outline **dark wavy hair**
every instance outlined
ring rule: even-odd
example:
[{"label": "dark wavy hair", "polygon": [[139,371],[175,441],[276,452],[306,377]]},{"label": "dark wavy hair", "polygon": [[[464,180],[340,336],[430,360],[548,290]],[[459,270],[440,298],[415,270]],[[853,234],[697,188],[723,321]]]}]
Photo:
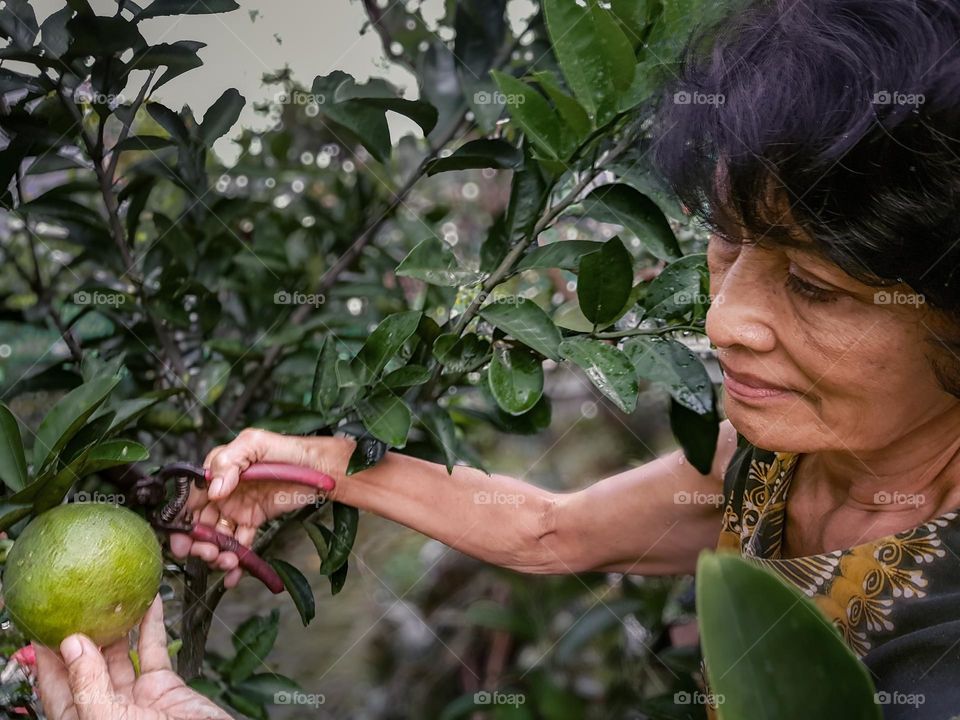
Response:
[{"label": "dark wavy hair", "polygon": [[[795,244],[798,228],[817,249],[851,276],[873,286],[904,282],[960,328],[960,11],[960,0],[772,0],[742,4],[716,25],[698,29],[685,48],[676,76],[665,88],[654,127],[653,163],[689,211],[715,232],[734,239]],[[953,394],[960,394],[960,361],[955,362],[953,383],[940,376]],[[789,218],[784,218],[784,202],[790,207]]]}]

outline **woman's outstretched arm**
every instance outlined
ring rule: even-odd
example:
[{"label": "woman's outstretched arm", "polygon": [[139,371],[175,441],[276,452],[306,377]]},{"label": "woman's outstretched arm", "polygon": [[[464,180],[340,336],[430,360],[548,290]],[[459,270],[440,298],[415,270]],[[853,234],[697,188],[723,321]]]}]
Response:
[{"label": "woman's outstretched arm", "polygon": [[[258,523],[295,508],[289,488],[269,492],[263,487],[246,489],[238,480],[240,471],[255,462],[286,462],[315,468],[332,476],[337,483],[331,499],[398,522],[466,554],[489,563],[527,573],[558,574],[596,570],[641,574],[667,574],[693,571],[699,551],[716,543],[722,509],[722,475],[735,447],[735,432],[728,422],[723,424],[712,473],[704,476],[682,459],[679,451],[602,480],[576,492],[555,493],[506,475],[488,475],[477,469],[457,465],[450,475],[444,466],[397,453],[388,453],[374,468],[346,477],[345,469],[355,443],[351,438],[291,437],[258,430],[243,431],[236,440],[211,452],[206,461],[213,478],[209,496],[196,490],[189,503],[211,522],[222,516],[239,525],[237,538],[248,546]],[[240,574],[231,558],[212,547],[179,536],[173,550],[182,556],[189,552],[233,573],[227,585],[234,585]]]}]

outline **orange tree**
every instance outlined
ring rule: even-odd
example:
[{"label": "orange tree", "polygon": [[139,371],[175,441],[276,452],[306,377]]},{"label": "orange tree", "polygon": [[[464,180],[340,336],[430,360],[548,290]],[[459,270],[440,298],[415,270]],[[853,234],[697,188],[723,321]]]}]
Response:
[{"label": "orange tree", "polygon": [[[237,164],[225,169],[210,148],[236,125],[246,99],[229,88],[197,119],[189,107],[170,108],[156,98],[165,83],[202,65],[202,41],[146,42],[140,26],[159,16],[231,12],[235,0],[118,0],[114,14],[97,16],[85,0],[72,0],[44,19],[24,0],[7,0],[0,12],[0,98],[3,282],[0,359],[4,405],[0,417],[1,527],[13,540],[32,516],[82,492],[139,500],[163,493],[146,480],[151,466],[197,456],[250,424],[295,434],[351,433],[360,440],[349,471],[370,467],[389,447],[443,462],[481,465],[470,438],[484,424],[506,433],[536,433],[551,424],[551,405],[543,379],[560,362],[579,367],[613,407],[629,415],[651,382],[670,394],[670,424],[689,461],[705,472],[714,455],[719,418],[711,379],[688,341],[701,331],[708,302],[703,242],[645,164],[658,92],[692,23],[718,10],[714,3],[544,0],[519,35],[510,30],[505,0],[459,0],[432,26],[410,4],[363,2],[388,58],[416,75],[419,93],[414,101],[383,80],[360,83],[339,70],[301,86],[286,71],[264,78],[277,91],[274,100],[254,109],[270,120],[268,130],[241,132]],[[170,561],[169,581],[181,591],[185,608],[178,632],[178,671],[204,691],[251,717],[264,717],[273,693],[295,689],[292,680],[255,671],[277,637],[277,614],[252,618],[235,631],[233,658],[205,658],[206,637],[223,589],[200,561]],[[358,520],[355,508],[336,506],[305,509],[264,529],[254,548],[265,553],[281,529],[300,522],[315,541],[334,594],[343,586]],[[315,615],[315,599],[301,570],[275,560],[305,625]],[[387,122],[398,113],[422,131],[395,139]],[[630,586],[620,616],[645,607]],[[53,404],[41,422],[32,408]],[[3,686],[8,701],[24,688]]]}]

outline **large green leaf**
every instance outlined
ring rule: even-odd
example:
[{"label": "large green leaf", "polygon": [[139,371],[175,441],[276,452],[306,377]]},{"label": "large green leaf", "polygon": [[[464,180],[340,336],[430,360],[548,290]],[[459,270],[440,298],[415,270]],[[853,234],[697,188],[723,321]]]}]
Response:
[{"label": "large green leaf", "polygon": [[198,54],[199,50],[206,46],[203,42],[182,40],[171,43],[162,43],[148,48],[132,58],[127,68],[128,72],[136,69],[147,70],[162,67],[167,68],[156,80],[153,87],[154,91],[174,78],[202,65],[203,63]]},{"label": "large green leaf", "polygon": [[511,116],[518,124],[532,143],[548,157],[554,160],[561,159],[565,155],[563,146],[561,124],[557,114],[544,97],[532,87],[512,76],[498,71],[491,72],[503,96],[494,98],[505,102]]},{"label": "large green leaf", "polygon": [[357,382],[362,385],[366,385],[382,371],[389,360],[395,356],[417,329],[422,313],[415,311],[395,313],[385,318],[369,337],[350,365]]},{"label": "large green leaf", "polygon": [[16,418],[5,405],[0,404],[0,480],[11,490],[15,492],[24,488],[28,482],[27,469],[22,439]]},{"label": "large green leaf", "polygon": [[582,256],[580,260],[577,290],[581,311],[595,326],[602,326],[614,321],[621,315],[630,296],[633,285],[633,258],[617,236],[602,245],[599,250]]},{"label": "large green leaf", "polygon": [[618,95],[631,84],[636,63],[631,45],[614,17],[595,0],[587,0],[582,3],[565,0],[544,0],[543,7],[553,49],[569,86],[598,126],[606,123],[616,113]]},{"label": "large green leaf", "polygon": [[361,419],[371,435],[393,447],[401,448],[405,446],[411,423],[411,412],[402,399],[386,388],[375,392],[360,402],[357,409]]},{"label": "large green leaf", "polygon": [[223,93],[205,112],[202,123],[199,128],[199,135],[204,144],[209,147],[218,139],[227,133],[238,120],[245,103],[245,99],[236,89],[230,88]]},{"label": "large green leaf", "polygon": [[262,664],[272,648],[278,635],[279,613],[278,609],[273,609],[267,617],[255,616],[241,624],[232,637],[233,646],[236,650],[236,654],[226,667],[224,672],[232,685],[245,681]]},{"label": "large green leaf", "polygon": [[33,452],[33,473],[37,477],[53,457],[83,425],[92,414],[107,398],[119,381],[116,376],[95,379],[78,387],[59,400],[42,421],[35,437]]},{"label": "large green leaf", "polygon": [[518,296],[496,300],[480,309],[479,313],[485,320],[532,349],[553,360],[559,360],[559,347],[561,340],[560,332],[546,313],[534,301]]},{"label": "large green leaf", "polygon": [[512,415],[520,415],[528,411],[535,405],[542,395],[544,382],[544,375],[541,361],[524,349],[516,349],[497,347],[494,352],[488,371],[488,382],[494,398],[502,409]]},{"label": "large green leaf", "polygon": [[643,302],[647,316],[663,320],[669,320],[684,316],[698,305],[706,305],[706,294],[702,291],[703,286],[708,284],[708,272],[705,254],[699,253],[686,256],[670,264],[662,270],[660,274],[649,283]]},{"label": "large green leaf", "polygon": [[433,356],[450,372],[469,372],[477,369],[485,363],[490,354],[490,342],[472,333],[468,333],[461,337],[454,333],[450,333],[439,336],[433,344]]},{"label": "large green leaf", "polygon": [[652,200],[632,187],[621,183],[615,183],[597,188],[584,200],[584,213],[595,220],[622,225],[636,236],[655,257],[664,260],[680,259],[682,253],[672,229],[664,214]]},{"label": "large green leaf", "polygon": [[0,35],[10,39],[13,47],[23,50],[30,50],[33,46],[34,42],[39,31],[39,27],[35,13],[29,2],[25,0],[6,0],[3,7],[0,11]]},{"label": "large green leaf", "polygon": [[633,364],[639,377],[664,384],[671,396],[684,406],[697,413],[703,415],[713,412],[714,408],[712,385],[708,373],[699,358],[685,345],[673,339],[650,336],[640,336],[629,339],[623,346],[623,351]]},{"label": "large green leaf", "polygon": [[459,445],[456,435],[456,428],[449,414],[445,409],[432,405],[420,412],[419,418],[428,434],[430,440],[443,454],[445,465],[450,474],[458,459],[458,454],[457,450]]},{"label": "large green leaf", "polygon": [[715,409],[709,413],[701,414],[694,412],[671,397],[670,416],[671,429],[683,449],[686,458],[701,474],[706,475],[711,471],[718,441],[720,420]]},{"label": "large green leaf", "polygon": [[516,267],[518,271],[530,269],[549,268],[559,268],[571,271],[575,271],[579,269],[581,259],[584,255],[598,251],[602,246],[600,242],[581,240],[559,241],[537,247],[523,257]]},{"label": "large green leaf", "polygon": [[93,447],[88,454],[81,473],[81,477],[112,467],[139,462],[143,462],[149,459],[149,452],[147,448],[138,442],[118,439],[114,439],[102,443]]},{"label": "large green leaf", "polygon": [[310,584],[298,568],[279,558],[269,560],[270,564],[276,571],[294,602],[304,626],[308,625],[315,615],[315,599]]},{"label": "large green leaf", "polygon": [[448,245],[435,236],[431,235],[416,245],[395,270],[398,276],[411,277],[436,285],[453,287],[474,282],[481,278],[478,272],[463,268]]},{"label": "large green leaf", "polygon": [[808,720],[812,718],[842,718],[846,720],[879,720],[882,716],[867,669],[842,640],[835,627],[807,597],[772,573],[730,553],[716,554],[703,552],[698,562],[696,581],[697,608],[701,641],[711,691],[717,696],[721,720]]},{"label": "large green leaf", "polygon": [[629,359],[617,348],[598,340],[580,337],[564,341],[560,346],[560,353],[564,358],[573,362],[581,368],[598,390],[611,400],[625,413],[632,413],[635,408],[638,394],[638,384],[635,371]]}]

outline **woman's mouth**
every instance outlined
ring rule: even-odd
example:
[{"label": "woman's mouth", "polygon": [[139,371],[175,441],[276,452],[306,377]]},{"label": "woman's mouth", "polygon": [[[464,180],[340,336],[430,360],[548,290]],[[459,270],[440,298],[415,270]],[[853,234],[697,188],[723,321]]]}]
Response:
[{"label": "woman's mouth", "polygon": [[795,393],[792,389],[772,384],[755,375],[733,371],[722,365],[724,373],[724,386],[728,393],[736,399],[748,402],[766,401],[785,398]]}]

